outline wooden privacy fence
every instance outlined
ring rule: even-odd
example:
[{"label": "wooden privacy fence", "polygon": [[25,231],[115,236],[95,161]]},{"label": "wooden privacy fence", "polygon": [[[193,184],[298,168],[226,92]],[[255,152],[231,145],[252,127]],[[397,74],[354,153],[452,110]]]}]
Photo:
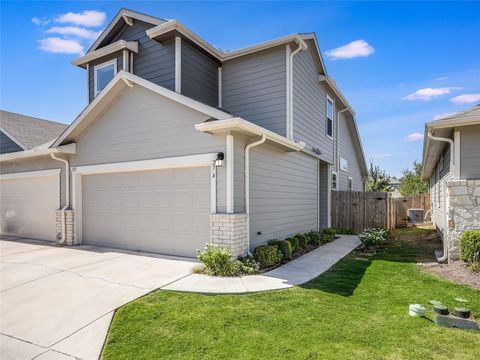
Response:
[{"label": "wooden privacy fence", "polygon": [[410,197],[392,198],[391,194],[382,192],[364,192],[342,191],[332,191],[331,204],[331,226],[337,228],[346,228],[355,230],[357,233],[371,227],[381,227],[389,229],[407,226],[407,216],[409,208],[421,208],[426,212],[430,206],[429,194],[418,195]]}]

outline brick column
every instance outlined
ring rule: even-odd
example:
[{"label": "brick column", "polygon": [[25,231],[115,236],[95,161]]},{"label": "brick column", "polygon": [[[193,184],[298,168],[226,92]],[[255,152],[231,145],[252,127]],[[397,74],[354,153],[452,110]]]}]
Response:
[{"label": "brick column", "polygon": [[459,241],[462,234],[465,230],[480,229],[480,180],[453,180],[447,182],[448,198],[447,220],[448,222],[447,234],[448,248],[448,261],[450,262],[459,259]]},{"label": "brick column", "polygon": [[[65,210],[66,232],[66,240],[65,245],[75,245],[74,232],[75,221],[74,216],[74,210]],[[59,243],[62,239],[63,234],[62,233],[62,211],[57,209],[56,214],[56,235],[57,233],[56,239]]]},{"label": "brick column", "polygon": [[247,224],[248,219],[247,215],[242,213],[232,214],[217,214],[210,214],[210,243],[218,246],[222,248],[229,248],[235,258],[246,255],[248,251]]}]

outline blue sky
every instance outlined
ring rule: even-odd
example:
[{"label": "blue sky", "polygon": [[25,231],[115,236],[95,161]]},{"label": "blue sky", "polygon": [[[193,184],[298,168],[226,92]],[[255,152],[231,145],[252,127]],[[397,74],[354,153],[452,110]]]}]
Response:
[{"label": "blue sky", "polygon": [[[439,115],[453,113],[470,107],[480,102],[480,2],[474,2],[188,2],[110,2],[64,1],[47,2],[1,1],[0,108],[70,124],[87,104],[85,71],[69,63],[82,49],[86,50],[97,32],[103,29],[121,6],[167,19],[178,19],[212,44],[223,49],[232,50],[295,32],[316,32],[329,72],[356,111],[358,122],[367,159],[372,159],[392,175],[400,176],[402,170],[421,157],[424,124]],[[51,51],[71,51],[65,53]]]}]

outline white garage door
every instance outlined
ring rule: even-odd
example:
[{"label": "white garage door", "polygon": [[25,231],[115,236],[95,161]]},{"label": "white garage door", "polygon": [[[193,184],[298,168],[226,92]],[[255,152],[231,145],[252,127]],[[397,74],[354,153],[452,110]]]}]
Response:
[{"label": "white garage door", "polygon": [[50,171],[31,172],[29,176],[18,174],[2,175],[0,182],[1,233],[11,235],[44,240],[55,241],[56,237],[56,211],[59,207],[59,170]]},{"label": "white garage door", "polygon": [[195,257],[197,249],[203,249],[209,238],[210,188],[210,172],[208,167],[144,171],[91,175],[84,175],[82,181],[82,223],[82,243],[149,252]]}]

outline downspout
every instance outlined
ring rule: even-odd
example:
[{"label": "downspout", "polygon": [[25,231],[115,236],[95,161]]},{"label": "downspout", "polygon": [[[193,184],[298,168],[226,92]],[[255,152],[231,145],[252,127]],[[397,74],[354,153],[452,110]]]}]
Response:
[{"label": "downspout", "polygon": [[342,110],[337,113],[336,130],[335,140],[336,156],[336,169],[338,175],[340,170],[339,163],[340,159],[339,152],[339,130],[340,114],[349,110],[350,108],[347,106],[346,108]]},{"label": "downspout", "polygon": [[[286,121],[287,125],[286,130],[287,138],[293,139],[293,59],[296,54],[307,49],[308,47],[306,43],[301,39],[296,38],[295,41],[298,45],[297,49],[292,52],[287,52],[288,59],[287,70],[287,112]],[[289,49],[289,45],[287,45],[287,49]]]},{"label": "downspout", "polygon": [[261,139],[255,142],[248,144],[245,148],[245,171],[244,169],[245,175],[245,210],[247,217],[247,251],[248,255],[251,255],[250,248],[250,215],[249,217],[250,211],[250,195],[249,193],[250,189],[249,176],[250,178],[249,169],[249,161],[250,163],[249,157],[250,149],[256,146],[263,144],[267,139],[266,135],[262,135]]},{"label": "downspout", "polygon": [[65,182],[65,190],[66,202],[64,208],[63,206],[61,210],[62,216],[62,237],[61,241],[58,242],[59,245],[64,245],[66,241],[66,219],[65,210],[70,207],[70,164],[68,160],[62,159],[55,156],[55,153],[50,153],[51,157],[55,160],[62,162],[65,164],[66,177]]},{"label": "downspout", "polygon": [[[450,146],[450,173],[453,174],[455,165],[454,162],[454,142],[453,140],[449,138],[445,138],[434,136],[430,130],[429,129],[427,135],[429,139],[433,140],[438,141],[448,142]],[[447,260],[448,259],[447,242],[444,238],[443,245],[443,253],[442,257],[438,258],[437,259],[438,263],[443,262]],[[447,219],[444,219],[444,225],[446,229],[448,225],[447,223]],[[444,204],[445,206],[446,193],[445,191],[444,194]]]}]

